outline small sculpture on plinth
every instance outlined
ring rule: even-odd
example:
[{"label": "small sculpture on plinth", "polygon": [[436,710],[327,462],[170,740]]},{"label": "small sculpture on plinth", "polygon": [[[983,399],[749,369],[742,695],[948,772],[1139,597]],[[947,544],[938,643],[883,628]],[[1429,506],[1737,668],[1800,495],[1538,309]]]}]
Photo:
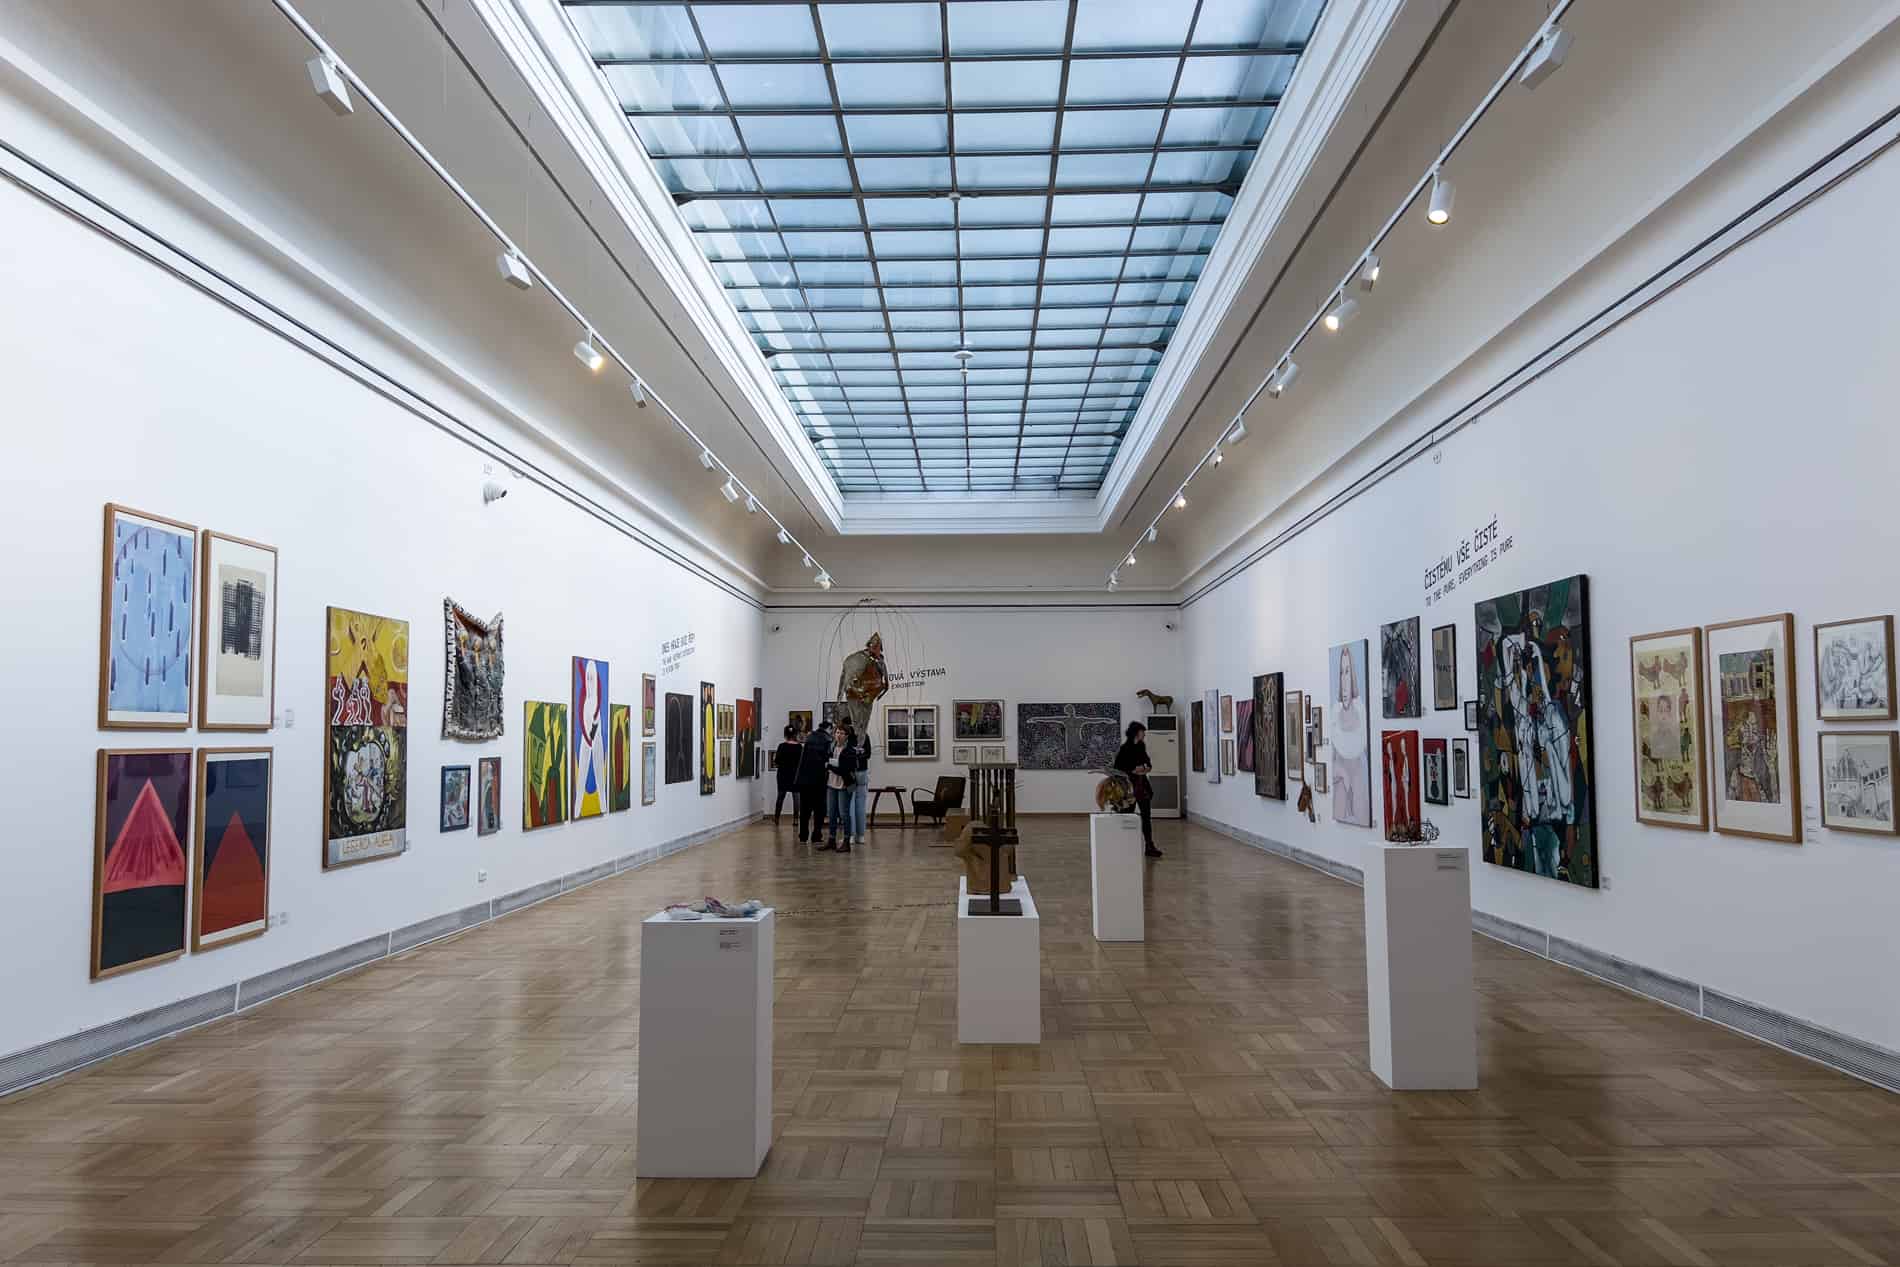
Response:
[{"label": "small sculpture on plinth", "polygon": [[1100,772],[1103,776],[1095,788],[1095,804],[1099,812],[1117,814],[1133,813],[1138,809],[1138,803],[1134,784],[1129,775],[1121,771],[1111,769]]},{"label": "small sculpture on plinth", "polygon": [[966,841],[961,843],[956,855],[964,861],[968,890],[970,915],[1022,915],[1021,900],[1002,896],[1013,888],[1016,876],[1015,853],[1019,838],[1015,822],[1015,765],[1005,763],[972,765],[975,795],[972,802],[972,818]]}]

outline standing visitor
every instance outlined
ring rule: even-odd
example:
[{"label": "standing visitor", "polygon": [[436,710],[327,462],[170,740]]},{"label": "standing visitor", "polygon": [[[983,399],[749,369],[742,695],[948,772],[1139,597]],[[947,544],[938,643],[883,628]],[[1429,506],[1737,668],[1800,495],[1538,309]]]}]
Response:
[{"label": "standing visitor", "polygon": [[1128,775],[1134,787],[1145,846],[1145,856],[1152,859],[1164,856],[1154,843],[1152,832],[1151,806],[1153,791],[1149,776],[1152,766],[1145,744],[1145,728],[1140,722],[1131,722],[1127,728],[1125,741],[1118,751],[1114,763],[1115,769]]},{"label": "standing visitor", "polygon": [[869,786],[869,762],[873,753],[868,731],[858,736],[856,745],[858,753],[856,781],[851,790],[850,817],[849,821],[853,843],[864,845],[867,822],[867,802]]},{"label": "standing visitor", "polygon": [[[852,792],[858,769],[858,751],[853,725],[847,721],[841,725],[840,737],[829,765],[826,796],[828,809],[829,831],[827,843],[817,847],[819,851],[850,852],[851,846],[849,817],[851,813]],[[844,829],[844,841],[840,843],[840,828]]]},{"label": "standing visitor", "polygon": [[797,765],[796,800],[800,843],[816,843],[824,828],[826,808],[826,784],[831,753],[831,722],[823,722],[803,745]]},{"label": "standing visitor", "polygon": [[775,761],[777,780],[777,798],[773,815],[775,826],[780,820],[783,807],[788,794],[792,797],[795,823],[798,818],[799,797],[797,788],[799,764],[803,752],[797,726],[789,723],[784,729],[782,742],[777,747]]}]

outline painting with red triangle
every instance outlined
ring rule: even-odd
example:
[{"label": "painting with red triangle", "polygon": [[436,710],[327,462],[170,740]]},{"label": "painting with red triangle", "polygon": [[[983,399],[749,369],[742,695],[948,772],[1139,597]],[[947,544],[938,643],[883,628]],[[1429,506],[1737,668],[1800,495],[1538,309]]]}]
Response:
[{"label": "painting with red triangle", "polygon": [[267,929],[272,754],[269,748],[201,749],[198,753],[198,828],[194,842],[191,946],[193,953],[259,936]]},{"label": "painting with red triangle", "polygon": [[92,977],[96,979],[167,960],[183,953],[186,933],[187,864],[185,850],[191,819],[192,755],[190,750],[100,750],[98,755]]}]

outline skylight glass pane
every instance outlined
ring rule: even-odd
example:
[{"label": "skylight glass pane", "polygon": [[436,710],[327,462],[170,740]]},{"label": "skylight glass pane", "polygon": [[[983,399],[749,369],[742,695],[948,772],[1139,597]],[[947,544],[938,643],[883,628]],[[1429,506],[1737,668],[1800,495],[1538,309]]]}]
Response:
[{"label": "skylight glass pane", "polygon": [[701,193],[741,191],[755,191],[758,187],[749,166],[740,159],[703,159],[658,159],[654,165],[662,179],[673,189]]},{"label": "skylight glass pane", "polygon": [[842,153],[844,147],[835,122],[829,116],[797,115],[745,116],[738,119],[738,125],[749,151],[755,156],[774,153]]},{"label": "skylight glass pane", "polygon": [[969,284],[1028,284],[1037,281],[1039,263],[1035,260],[995,260],[969,259],[962,265],[962,280]]},{"label": "skylight glass pane", "polygon": [[794,56],[815,55],[818,50],[817,38],[811,22],[809,6],[799,4],[758,4],[736,7],[724,7],[700,3],[693,6],[693,14],[705,47],[715,59],[727,56]]},{"label": "skylight glass pane", "polygon": [[779,159],[755,157],[752,164],[766,192],[808,191],[819,192],[841,191],[849,192],[852,187],[850,170],[844,159],[783,158]]},{"label": "skylight glass pane", "polygon": [[861,224],[857,204],[850,199],[785,198],[772,200],[769,205],[772,216],[780,227],[837,230],[856,229]]},{"label": "skylight glass pane", "polygon": [[1205,57],[1194,59],[1193,75],[1183,77],[1177,97],[1178,101],[1276,100],[1285,89],[1297,59],[1291,56]]},{"label": "skylight glass pane", "polygon": [[833,66],[841,105],[850,109],[926,106],[945,107],[943,80],[940,67],[910,63],[877,63],[861,64],[839,63]]},{"label": "skylight glass pane", "polygon": [[867,197],[864,201],[865,216],[871,228],[924,227],[949,227],[954,224],[953,204],[947,199],[921,198],[887,198]]},{"label": "skylight glass pane", "polygon": [[724,116],[640,116],[630,121],[649,155],[656,157],[684,155],[738,155],[741,151],[740,139],[729,118]]},{"label": "skylight glass pane", "polygon": [[948,8],[951,54],[1008,53],[1061,50],[1067,26],[1067,5],[1061,0],[952,0]]},{"label": "skylight glass pane", "polygon": [[1040,253],[1042,242],[1041,229],[984,229],[980,230],[967,230],[958,235],[963,254],[967,256],[1034,255]]},{"label": "skylight glass pane", "polygon": [[940,158],[858,158],[856,165],[861,186],[866,192],[931,189],[948,185],[951,160],[947,156]]},{"label": "skylight glass pane", "polygon": [[1149,147],[1154,144],[1161,126],[1164,111],[1158,109],[1122,110],[1066,111],[1062,117],[1061,148],[1065,151],[1083,149]]},{"label": "skylight glass pane", "polygon": [[1150,153],[1081,155],[1064,153],[1057,162],[1056,183],[1058,188],[1141,188],[1147,174],[1150,160]]},{"label": "skylight glass pane", "polygon": [[1273,113],[1272,108],[1182,107],[1170,112],[1162,141],[1167,145],[1206,144],[1225,144],[1255,147],[1263,137]]},{"label": "skylight glass pane", "polygon": [[1036,149],[1050,149],[1054,143],[1057,115],[1052,111],[1031,112],[961,113],[954,115],[958,152]]},{"label": "skylight glass pane", "polygon": [[718,109],[722,106],[717,83],[710,69],[702,64],[675,65],[605,66],[603,72],[623,109],[650,112]]},{"label": "skylight glass pane", "polygon": [[904,231],[900,232],[873,232],[871,236],[874,248],[879,257],[942,258],[954,257],[956,253],[956,237],[953,233],[937,231]]},{"label": "skylight glass pane", "polygon": [[1055,197],[1051,218],[1053,224],[1088,222],[1133,222],[1142,199],[1136,194],[1066,194]]},{"label": "skylight glass pane", "polygon": [[938,5],[931,3],[849,4],[820,4],[819,13],[827,46],[833,57],[909,55],[940,57],[941,53],[941,26]]},{"label": "skylight glass pane", "polygon": [[917,284],[954,285],[957,280],[957,263],[953,260],[906,260],[880,257],[879,271],[885,284]]},{"label": "skylight glass pane", "polygon": [[793,257],[800,259],[862,258],[865,254],[865,238],[860,232],[796,232],[788,231],[782,235],[787,249]]},{"label": "skylight glass pane", "polygon": [[1052,107],[1056,104],[1060,83],[1061,64],[1059,60],[1025,61],[956,62],[952,64],[952,90],[954,105],[961,109],[992,106]]},{"label": "skylight glass pane", "polygon": [[1050,161],[1046,155],[1041,157],[987,156],[959,156],[956,161],[957,175],[960,186],[970,188],[1022,189],[1048,186]]},{"label": "skylight glass pane", "polygon": [[896,152],[949,152],[949,115],[908,114],[903,115],[852,115],[845,118],[845,129],[854,152],[860,155]]},{"label": "skylight glass pane", "polygon": [[1001,196],[987,195],[981,198],[964,200],[958,204],[960,225],[965,228],[988,227],[1039,227],[1043,220],[1048,199],[1042,196],[1018,195]]},{"label": "skylight glass pane", "polygon": [[868,262],[840,261],[801,262],[795,269],[798,280],[806,285],[873,284],[876,280],[872,265]]},{"label": "skylight glass pane", "polygon": [[719,77],[733,108],[763,108],[829,107],[832,100],[823,67],[808,63],[784,63],[754,64],[720,64]]},{"label": "skylight glass pane", "polygon": [[1119,58],[1079,61],[1072,63],[1065,104],[1101,104],[1168,101],[1180,61],[1179,57],[1152,57],[1148,58]]},{"label": "skylight glass pane", "polygon": [[1201,0],[1200,12],[1194,29],[1192,42],[1195,47],[1281,47],[1291,44],[1303,44],[1309,39],[1325,0],[1272,0],[1271,4],[1256,0]]},{"label": "skylight glass pane", "polygon": [[1151,178],[1152,183],[1158,185],[1200,183],[1214,184],[1230,182],[1236,184],[1243,178],[1253,150],[1233,150],[1176,154],[1164,153],[1158,157]]},{"label": "skylight glass pane", "polygon": [[655,58],[699,58],[701,53],[684,5],[625,5],[621,6],[578,6],[565,9],[590,53],[598,57]]},{"label": "skylight glass pane", "polygon": [[1187,41],[1189,20],[1193,16],[1194,5],[1186,3],[1159,3],[1155,0],[1084,0],[1078,5],[1073,47],[1085,51],[1177,50]]}]

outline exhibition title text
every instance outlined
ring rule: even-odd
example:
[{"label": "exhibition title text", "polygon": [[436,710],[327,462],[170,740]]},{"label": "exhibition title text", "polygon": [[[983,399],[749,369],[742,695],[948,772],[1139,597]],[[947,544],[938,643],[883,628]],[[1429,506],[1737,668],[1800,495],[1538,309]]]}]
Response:
[{"label": "exhibition title text", "polygon": [[1457,543],[1452,552],[1446,554],[1424,570],[1425,605],[1429,607],[1447,597],[1460,586],[1512,548],[1513,538],[1501,534],[1498,517],[1494,516],[1487,523],[1479,527]]}]

